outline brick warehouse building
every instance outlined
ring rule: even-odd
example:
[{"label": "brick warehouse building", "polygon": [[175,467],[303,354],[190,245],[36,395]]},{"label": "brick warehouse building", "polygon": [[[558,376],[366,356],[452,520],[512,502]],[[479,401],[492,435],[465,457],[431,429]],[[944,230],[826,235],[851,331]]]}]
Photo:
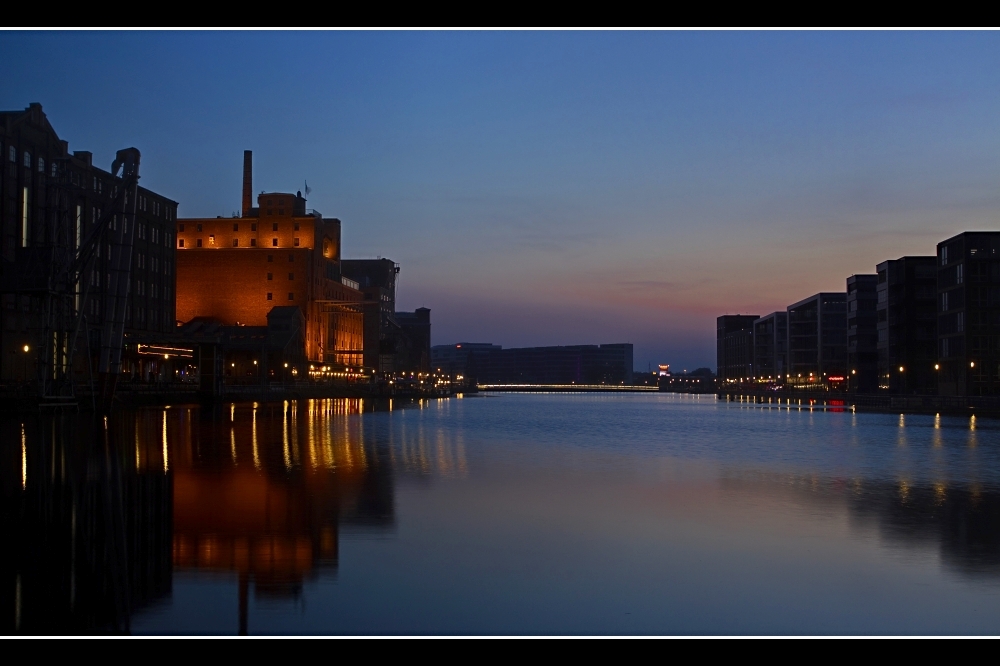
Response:
[{"label": "brick warehouse building", "polygon": [[335,218],[323,218],[320,213],[306,210],[306,200],[298,193],[261,193],[252,207],[251,152],[244,152],[243,210],[241,218],[184,218],[177,222],[177,319],[183,323],[198,317],[212,317],[225,325],[266,326],[268,313],[276,306],[299,306],[305,319],[304,354],[310,361],[347,366],[363,364],[364,334],[361,293],[357,283],[341,274],[341,222]]},{"label": "brick warehouse building", "polygon": [[[58,136],[38,103],[23,110],[0,112],[0,156],[3,165],[0,180],[0,330],[0,382],[30,381],[38,367],[38,354],[43,345],[51,345],[47,350],[52,380],[87,380],[87,351],[92,361],[106,311],[112,226],[97,242],[93,257],[83,266],[78,285],[69,285],[60,293],[39,286],[76,256],[97,220],[112,206],[120,179],[93,164],[90,151],[69,152],[68,143]],[[145,375],[162,371],[159,354],[144,353],[142,345],[170,344],[175,326],[174,299],[174,224],[177,202],[139,186],[129,290],[124,321],[125,351],[122,360],[122,373]],[[43,343],[47,302],[58,313],[53,328]],[[84,310],[72,360],[68,358],[74,347],[71,332],[76,330],[77,313]]]}]

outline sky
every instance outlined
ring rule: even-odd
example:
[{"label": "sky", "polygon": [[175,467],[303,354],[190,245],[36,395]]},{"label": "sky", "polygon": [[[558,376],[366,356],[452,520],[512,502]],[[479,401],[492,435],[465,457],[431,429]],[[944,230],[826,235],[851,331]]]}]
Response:
[{"label": "sky", "polygon": [[843,291],[848,275],[874,272],[876,263],[906,255],[933,255],[935,243],[964,230],[997,230],[1000,196],[1000,34],[984,32],[150,32],[0,32],[0,61],[5,62],[0,108],[13,111],[39,101],[60,137],[107,169],[117,149],[134,145],[142,151],[142,185],[179,202],[179,217],[229,215],[240,209],[243,149],[254,151],[254,191],[311,190],[308,206],[342,220],[344,258],[388,257],[401,264],[397,309],[431,308],[433,345],[465,341],[517,346],[632,342],[637,370],[668,362],[676,369],[715,365],[715,318],[722,313],[768,314],[819,291]]}]

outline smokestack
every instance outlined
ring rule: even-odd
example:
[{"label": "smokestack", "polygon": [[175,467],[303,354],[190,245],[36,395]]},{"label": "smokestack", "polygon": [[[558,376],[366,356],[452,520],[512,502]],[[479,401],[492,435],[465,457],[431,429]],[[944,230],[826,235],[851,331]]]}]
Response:
[{"label": "smokestack", "polygon": [[245,149],[244,154],[243,181],[243,190],[242,217],[249,217],[251,212],[252,204],[252,151]]}]

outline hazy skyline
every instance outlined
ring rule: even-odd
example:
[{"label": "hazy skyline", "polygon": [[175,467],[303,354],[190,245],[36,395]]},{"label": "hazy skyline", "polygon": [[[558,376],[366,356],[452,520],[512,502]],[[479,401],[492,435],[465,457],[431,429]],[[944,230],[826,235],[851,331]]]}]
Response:
[{"label": "hazy skyline", "polygon": [[108,169],[116,149],[134,144],[143,152],[142,185],[180,202],[179,217],[229,215],[239,209],[242,150],[254,150],[254,190],[295,191],[310,183],[309,206],[342,220],[345,258],[384,256],[401,263],[398,307],[431,307],[434,344],[476,340],[509,346],[634,342],[636,368],[663,361],[680,368],[715,364],[715,316],[725,313],[769,313],[818,291],[841,291],[849,274],[874,272],[875,263],[905,255],[932,254],[937,241],[964,230],[997,230],[1000,171],[1000,41],[995,33],[907,32],[473,32],[5,33],[0,37],[0,56],[14,65],[0,90],[0,107],[9,111],[40,101],[58,135]]}]

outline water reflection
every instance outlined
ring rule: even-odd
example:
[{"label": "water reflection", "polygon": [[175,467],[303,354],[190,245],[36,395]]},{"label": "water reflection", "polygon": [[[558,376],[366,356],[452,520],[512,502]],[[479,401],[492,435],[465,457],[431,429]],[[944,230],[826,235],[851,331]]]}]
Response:
[{"label": "water reflection", "polygon": [[[940,563],[965,582],[1000,581],[1000,458],[998,421],[934,416],[873,415],[817,409],[777,409],[652,397],[513,396],[496,399],[432,400],[405,405],[354,400],[322,400],[140,410],[118,414],[107,422],[74,415],[0,420],[0,515],[5,543],[0,568],[0,632],[37,633],[193,631],[183,620],[211,600],[226,618],[203,631],[279,632],[518,633],[654,633],[718,631],[720,613],[782,619],[781,609],[813,606],[855,618],[851,603],[834,598],[847,587],[886,618],[915,607],[903,594],[872,592],[860,575],[888,579],[899,564],[883,553],[932,554],[910,572],[953,599],[975,607],[935,575]],[[828,627],[797,611],[764,629],[815,633]],[[770,615],[759,611],[760,599],[775,599]],[[203,596],[180,598],[195,587]]]},{"label": "water reflection", "polygon": [[0,421],[0,490],[0,518],[4,544],[0,558],[0,618],[0,631],[33,633],[128,632],[131,614],[171,591],[172,478],[159,467],[153,469],[140,465],[138,456],[124,456],[105,428],[104,422],[72,417]]},{"label": "water reflection", "polygon": [[[340,525],[385,530],[394,525],[392,458],[386,447],[365,436],[365,419],[348,417],[389,405],[366,405],[362,400],[312,400],[270,404],[230,405],[214,411],[187,407],[117,414],[110,422],[74,415],[7,420],[0,424],[3,447],[3,532],[16,547],[3,550],[1,606],[10,609],[3,631],[32,633],[94,631],[128,631],[131,613],[171,592],[172,570],[223,572],[238,575],[240,630],[247,631],[247,594],[271,598],[295,598],[306,579],[337,568]],[[410,445],[400,447],[403,464],[411,459]],[[431,443],[419,438],[416,448],[424,453]]]}]

